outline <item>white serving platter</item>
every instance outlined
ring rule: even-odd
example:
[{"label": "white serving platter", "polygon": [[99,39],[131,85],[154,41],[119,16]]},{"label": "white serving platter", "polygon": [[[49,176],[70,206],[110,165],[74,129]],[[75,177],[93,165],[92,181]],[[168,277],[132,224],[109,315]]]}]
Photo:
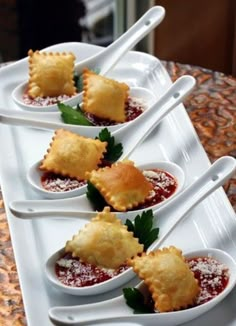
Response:
[{"label": "white serving platter", "polygon": [[[0,179],[17,267],[22,291],[28,326],[45,326],[52,325],[48,318],[48,311],[49,307],[61,305],[74,305],[102,301],[121,294],[121,289],[102,295],[83,298],[67,295],[53,288],[47,281],[44,274],[44,265],[48,257],[55,251],[64,246],[65,242],[72,237],[85,222],[75,219],[68,219],[20,220],[13,216],[8,209],[8,203],[13,200],[34,199],[39,198],[27,183],[26,172],[31,165],[45,154],[52,136],[53,132],[31,128],[0,125],[1,148],[0,153]],[[150,135],[145,141],[132,155],[131,159],[138,163],[147,160],[163,160],[172,161],[180,165],[186,173],[186,185],[190,183],[203,173],[210,163],[191,123],[183,105],[179,105]],[[235,214],[222,188],[220,188],[193,210],[187,219],[183,221],[165,242],[165,245],[174,245],[186,251],[208,247],[213,247],[225,250],[236,259],[236,219]],[[171,83],[170,77],[159,60],[150,55],[139,52],[128,52],[108,76],[127,83],[131,86],[143,86],[148,88],[159,97]],[[28,67],[27,58],[0,69],[0,107],[7,109],[14,115],[14,110],[21,110],[12,100],[11,93],[15,86],[28,78]],[[187,324],[193,326],[202,325],[229,326],[236,325],[235,305],[236,295],[236,289],[222,303],[205,315]],[[79,43],[64,43],[50,47],[49,50],[74,52],[78,60],[82,60],[100,51],[102,47]],[[134,286],[139,282],[135,279],[126,286]],[[161,222],[156,224],[161,228]]]}]

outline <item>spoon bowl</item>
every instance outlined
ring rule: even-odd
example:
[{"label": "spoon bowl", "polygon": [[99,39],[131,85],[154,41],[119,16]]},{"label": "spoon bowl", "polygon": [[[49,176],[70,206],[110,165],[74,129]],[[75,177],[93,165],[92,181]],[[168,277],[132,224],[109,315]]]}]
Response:
[{"label": "spoon bowl", "polygon": [[[168,113],[176,107],[191,90],[195,84],[195,79],[189,76],[183,76],[176,81],[159,100],[152,104],[144,113],[134,120],[126,124],[118,130],[110,133],[115,139],[116,143],[121,143],[123,146],[123,153],[119,160],[127,159],[131,155],[134,150],[149,134],[162,120]],[[66,191],[58,192],[49,191],[44,189],[41,184],[41,178],[42,174],[38,168],[40,162],[36,162],[29,170],[27,176],[28,181],[34,190],[45,198],[58,199],[78,196],[86,192],[86,186],[82,186],[76,189]],[[153,98],[149,97],[151,103]],[[13,120],[9,116],[8,120]],[[1,120],[1,114],[0,116],[0,122]]]},{"label": "spoon bowl", "polygon": [[[57,104],[44,105],[38,105],[28,104],[23,101],[23,96],[25,93],[28,87],[28,81],[27,81],[20,84],[14,88],[11,95],[14,102],[22,109],[26,111],[28,111],[32,113],[46,113],[53,112],[55,113],[59,111]],[[65,105],[69,105],[73,107],[77,106],[77,105],[82,103],[82,92],[81,92],[77,94],[64,100],[59,101],[65,104]]]},{"label": "spoon bowl", "polygon": [[[236,262],[229,254],[221,250],[213,248],[204,248],[184,253],[185,258],[204,257],[211,257],[222,263],[228,268],[230,276],[229,278],[229,282],[224,290],[218,295],[211,300],[204,304],[183,310],[171,312],[148,314],[134,314],[131,308],[126,305],[123,295],[106,301],[78,306],[53,307],[49,309],[49,317],[54,325],[89,325],[106,324],[109,322],[132,322],[150,326],[159,325],[171,326],[176,325],[181,325],[198,317],[210,310],[222,301],[232,290],[235,286],[236,282]],[[144,283],[140,282],[136,287],[145,295],[146,292]]]},{"label": "spoon bowl", "polygon": [[33,190],[44,198],[52,199],[56,199],[69,198],[79,196],[85,193],[88,186],[84,185],[79,187],[71,190],[63,191],[63,190],[55,192],[56,191],[51,191],[44,188],[41,181],[44,174],[44,171],[40,170],[39,167],[41,164],[41,160],[39,160],[30,167],[27,174],[27,180],[30,186],[31,186]]},{"label": "spoon bowl", "polygon": [[[145,36],[163,20],[165,13],[164,7],[158,6],[153,6],[128,30],[110,45],[101,52],[89,58],[75,64],[75,71],[80,75],[85,67],[91,69],[98,69],[101,75],[106,75],[124,55],[127,52],[132,48]],[[14,89],[12,93],[12,97],[15,102],[20,108],[34,112],[49,112],[58,111],[57,105],[55,104],[44,106],[29,105],[24,102],[22,96],[28,85],[28,82],[23,82]],[[68,105],[75,106],[82,102],[82,93],[80,93],[62,102]]]},{"label": "spoon bowl", "polygon": [[[16,216],[20,218],[26,219],[46,217],[61,217],[65,218],[72,217],[87,219],[92,217],[97,214],[91,203],[87,198],[85,194],[84,194],[79,197],[69,198],[50,200],[32,200],[14,201],[10,203],[10,208],[12,213]],[[148,209],[157,209],[164,204],[170,200],[181,191],[184,185],[185,181],[185,176],[183,171],[181,167],[176,164],[172,162],[167,162],[163,161],[161,162],[149,162],[137,165],[140,170],[157,169],[163,170],[173,176],[177,182],[177,187],[174,193],[170,197],[163,201],[155,205],[149,207]],[[136,210],[125,212],[127,213],[120,212],[116,212],[116,215],[123,219],[127,217],[131,219],[137,215],[142,213],[146,209],[136,209]]]},{"label": "spoon bowl", "polygon": [[[70,198],[79,196],[84,194],[87,190],[87,185],[80,186],[79,188],[67,191],[55,192],[44,189],[42,185],[41,180],[44,174],[44,172],[39,169],[40,161],[37,161],[29,170],[27,176],[27,180],[34,190],[45,198],[54,199]],[[177,181],[178,179],[178,185],[177,189],[175,193],[179,192],[182,188],[184,184],[185,178],[183,170],[176,164],[172,162],[159,161],[157,162],[147,163],[139,165],[140,170],[146,168],[153,169],[157,168],[165,171],[174,176]]]},{"label": "spoon bowl", "polygon": [[[163,242],[192,208],[205,198],[232,176],[236,168],[236,160],[231,157],[226,156],[217,160],[202,176],[178,194],[170,201],[158,209],[154,210],[154,215],[158,217],[158,221],[161,225],[159,238],[153,242],[151,246],[148,248],[147,252],[155,250],[160,247]],[[58,280],[53,267],[55,267],[55,258],[62,253],[62,249],[61,249],[51,257],[46,264],[46,275],[48,276],[48,280],[56,287],[62,291],[74,295],[86,296],[87,295],[94,295],[106,292],[112,290],[121,286],[130,280],[135,276],[131,267],[120,274],[106,281],[91,286],[83,287],[70,287],[63,284]],[[127,213],[123,215],[127,217]]]},{"label": "spoon bowl", "polygon": [[[61,112],[57,111],[58,112],[40,112],[14,111],[14,115],[9,114],[9,110],[4,109],[0,108],[0,123],[32,127],[42,129],[50,129],[48,130],[63,128],[87,137],[94,137],[98,135],[100,131],[106,127],[111,131],[115,131],[125,126],[129,125],[132,121],[122,123],[118,123],[114,125],[106,126],[98,126],[94,125],[90,126],[81,125],[69,124],[63,122],[61,116]],[[141,87],[130,87],[130,97],[139,101],[143,103],[143,107],[144,111],[141,116],[152,107],[156,101],[155,97],[152,92],[145,88]]]}]

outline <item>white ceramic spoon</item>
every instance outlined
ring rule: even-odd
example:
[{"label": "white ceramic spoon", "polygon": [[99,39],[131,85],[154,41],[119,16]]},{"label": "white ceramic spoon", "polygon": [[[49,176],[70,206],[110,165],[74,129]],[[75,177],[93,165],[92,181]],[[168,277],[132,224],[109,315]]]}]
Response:
[{"label": "white ceramic spoon", "polygon": [[[176,80],[175,82],[160,99],[153,104],[147,111],[127,125],[127,124],[118,130],[111,133],[115,137],[116,143],[122,143],[123,147],[123,154],[120,160],[129,157],[134,150],[162,120],[168,113],[176,107],[191,90],[195,84],[195,79],[190,76],[183,76]],[[56,199],[78,196],[85,193],[87,188],[84,186],[65,192],[55,192],[44,189],[41,184],[42,171],[40,171],[38,167],[41,161],[34,164],[29,170],[27,174],[27,180],[34,190],[45,198]],[[0,122],[1,120],[1,114],[0,116]]]},{"label": "white ceramic spoon", "polygon": [[[133,26],[110,45],[101,52],[89,58],[75,64],[75,71],[81,74],[84,67],[91,69],[97,68],[101,75],[106,75],[124,55],[127,52],[132,48],[145,36],[159,24],[163,20],[165,13],[164,7],[159,6],[154,6],[145,13]],[[12,94],[13,100],[22,108],[26,110],[37,112],[44,111],[57,111],[58,109],[56,104],[48,106],[42,106],[28,105],[23,102],[22,96],[26,88],[27,88],[28,82],[24,82],[15,88]],[[63,103],[74,106],[82,102],[82,93],[80,93],[67,100],[63,101]]]},{"label": "white ceramic spoon", "polygon": [[[20,218],[27,219],[31,218],[54,217],[73,217],[88,218],[94,216],[96,213],[92,205],[85,194],[78,197],[61,199],[50,200],[32,200],[14,201],[10,203],[10,209],[14,215]],[[156,209],[168,201],[179,192],[181,191],[184,185],[185,180],[185,176],[183,171],[177,164],[170,162],[153,162],[149,163],[143,163],[136,166],[141,170],[157,168],[161,169],[167,172],[173,176],[177,181],[177,188],[174,194],[168,198],[164,201],[149,208]],[[139,210],[130,211],[125,214],[131,218],[141,213],[145,209],[137,209]],[[117,215],[121,216],[125,215],[122,213],[117,213]]]},{"label": "white ceramic spoon", "polygon": [[[236,160],[231,157],[226,156],[219,159],[200,177],[188,187],[174,197],[169,202],[155,210],[153,215],[157,216],[159,223],[161,224],[159,238],[149,247],[148,252],[159,248],[163,242],[186,215],[189,211],[221,185],[232,176],[236,168]],[[53,286],[64,292],[74,295],[86,296],[89,295],[94,295],[110,291],[121,286],[132,279],[135,275],[131,267],[122,273],[104,282],[95,285],[84,287],[70,287],[65,285],[60,282],[55,274],[55,263],[58,258],[62,256],[63,252],[63,249],[61,249],[51,256],[46,263],[46,275]],[[127,214],[123,214],[123,218],[128,218]]]},{"label": "white ceramic spoon", "polygon": [[[6,124],[16,125],[37,128],[41,129],[52,130],[56,129],[63,128],[87,137],[95,137],[106,126],[88,126],[82,125],[68,124],[63,122],[61,117],[61,113],[58,109],[57,112],[40,112],[18,111],[10,112],[6,109],[0,108],[0,122]],[[130,97],[140,99],[144,104],[144,110],[147,112],[156,100],[152,92],[142,87],[130,87]],[[112,125],[107,127],[110,131],[114,131],[119,129],[122,127],[130,124],[130,122],[118,123],[120,124]]]},{"label": "white ceramic spoon", "polygon": [[[128,307],[123,296],[123,295],[109,300],[96,303],[77,306],[63,306],[53,307],[49,309],[49,317],[54,325],[62,326],[71,325],[75,326],[80,325],[114,325],[125,323],[137,323],[141,325],[151,326],[162,325],[168,326],[181,325],[198,317],[205,313],[221,302],[230,292],[235,287],[236,281],[236,262],[231,256],[224,251],[212,248],[206,248],[197,250],[184,254],[186,258],[201,257],[211,257],[228,267],[230,275],[229,283],[225,289],[216,297],[204,304],[191,308],[179,311],[163,313],[143,314],[134,314],[132,309]],[[146,287],[142,281],[137,287],[145,295],[147,292]]]}]

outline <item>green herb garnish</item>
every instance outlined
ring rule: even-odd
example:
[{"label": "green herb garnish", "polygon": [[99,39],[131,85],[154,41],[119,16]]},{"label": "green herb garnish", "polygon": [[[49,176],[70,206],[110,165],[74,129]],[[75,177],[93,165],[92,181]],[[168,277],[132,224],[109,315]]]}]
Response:
[{"label": "green herb garnish", "polygon": [[108,206],[106,202],[103,197],[94,185],[89,181],[87,183],[87,190],[86,195],[89,200],[93,203],[95,209],[99,211],[102,211],[105,206]]},{"label": "green herb garnish", "polygon": [[103,142],[105,142],[105,140],[108,144],[107,147],[107,151],[104,156],[104,160],[109,162],[112,163],[118,160],[122,154],[123,152],[123,147],[121,143],[116,144],[115,141],[115,139],[111,134],[107,128],[105,128],[101,130],[99,134],[96,138]]},{"label": "green herb garnish", "polygon": [[128,231],[129,231],[133,232],[135,237],[138,238],[140,243],[144,245],[144,250],[147,250],[150,245],[158,238],[159,230],[159,228],[153,228],[153,218],[154,218],[152,210],[148,210],[143,212],[142,212],[141,216],[139,215],[136,216],[133,222],[128,219],[125,221],[125,225],[128,227]]},{"label": "green herb garnish", "polygon": [[152,305],[147,303],[143,294],[136,288],[124,288],[123,290],[123,294],[125,298],[127,305],[133,309],[135,314],[141,313],[139,314],[148,313],[154,313],[154,311]]},{"label": "green herb garnish", "polygon": [[58,103],[57,105],[59,109],[61,112],[61,116],[64,122],[68,124],[83,125],[92,126],[93,124],[86,118],[81,110],[82,109],[77,108],[77,110],[73,109],[71,106],[63,104],[64,103]]}]

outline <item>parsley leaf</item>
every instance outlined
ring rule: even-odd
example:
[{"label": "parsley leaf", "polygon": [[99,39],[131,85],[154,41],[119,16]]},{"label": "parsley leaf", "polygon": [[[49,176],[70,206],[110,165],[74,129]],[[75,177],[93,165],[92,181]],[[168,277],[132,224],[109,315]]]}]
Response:
[{"label": "parsley leaf", "polygon": [[124,288],[123,290],[123,294],[125,298],[127,305],[133,309],[134,309],[134,313],[154,313],[153,307],[152,306],[147,304],[145,298],[141,292],[136,288]]},{"label": "parsley leaf", "polygon": [[102,211],[105,206],[109,206],[108,205],[101,194],[100,193],[94,185],[89,181],[87,183],[87,190],[86,195],[89,200],[93,203],[95,209],[99,211]]},{"label": "parsley leaf", "polygon": [[126,227],[127,225],[128,231],[134,232],[134,236],[138,238],[140,243],[144,245],[144,250],[148,250],[147,249],[158,237],[159,232],[159,228],[153,228],[153,218],[154,218],[152,210],[150,210],[142,212],[141,216],[139,215],[136,216],[133,223],[128,219],[125,222]]},{"label": "parsley leaf", "polygon": [[74,110],[71,106],[63,104],[64,103],[58,103],[57,105],[60,111],[61,111],[61,116],[64,123],[70,124],[83,125],[92,126],[92,124],[84,115],[80,109]]},{"label": "parsley leaf", "polygon": [[107,151],[104,156],[104,160],[108,161],[112,163],[118,160],[122,154],[123,152],[123,147],[121,143],[116,144],[115,141],[115,139],[111,134],[107,128],[105,128],[101,130],[99,134],[96,138],[103,142],[105,142],[105,140],[108,144],[107,147]]}]

